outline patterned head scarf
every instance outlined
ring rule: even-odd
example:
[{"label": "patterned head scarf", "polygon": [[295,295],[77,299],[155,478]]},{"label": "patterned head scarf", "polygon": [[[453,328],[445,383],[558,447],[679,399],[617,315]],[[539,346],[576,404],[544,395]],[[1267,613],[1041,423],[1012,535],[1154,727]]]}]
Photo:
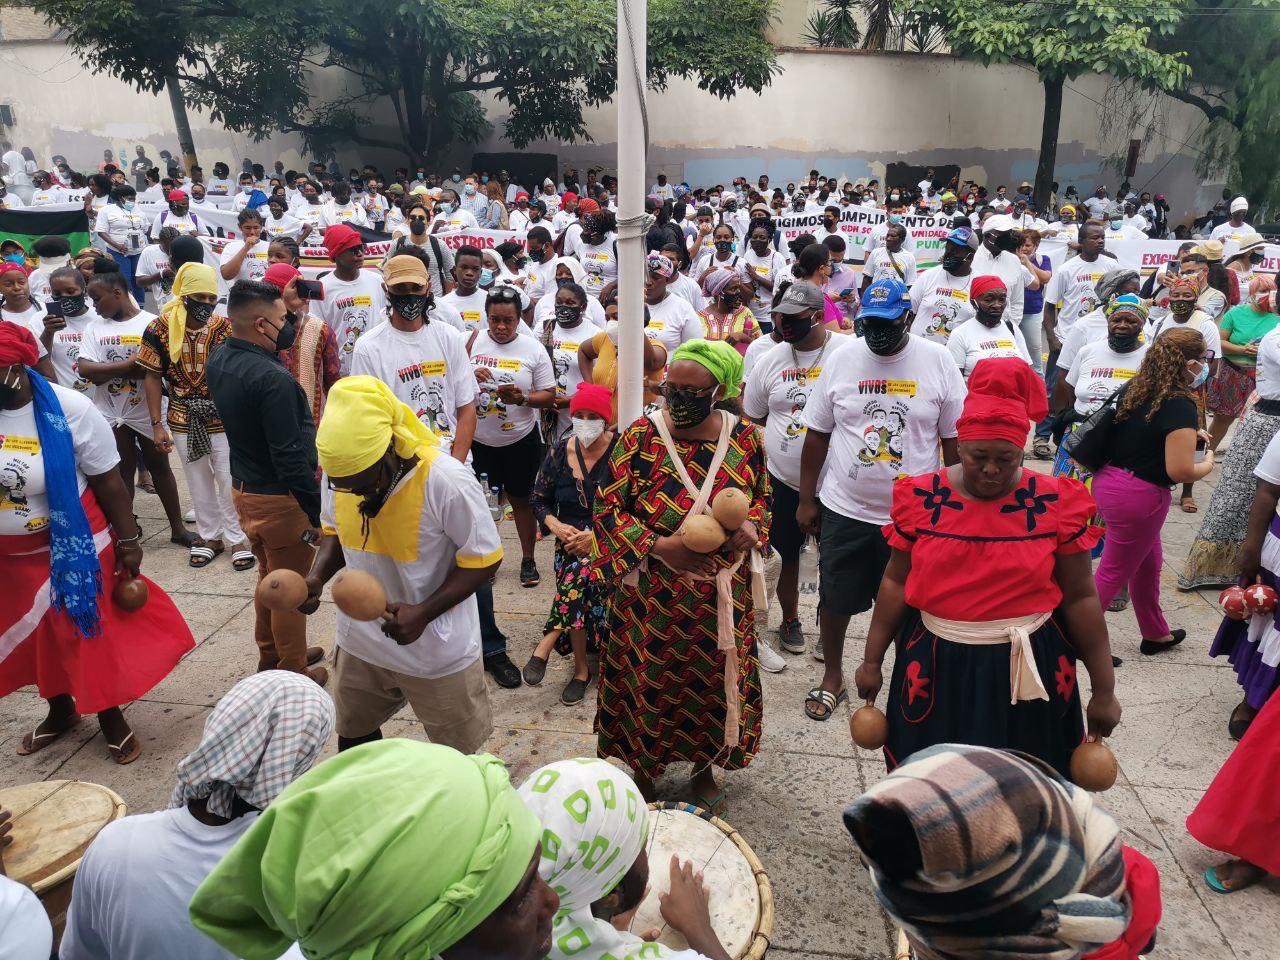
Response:
[{"label": "patterned head scarf", "polygon": [[[644,850],[648,832],[648,809],[636,785],[626,773],[604,760],[583,758],[555,762],[536,770],[518,790],[521,798],[543,825],[540,875],[560,896],[560,909],[555,918],[549,960],[601,960],[608,957],[630,957],[646,945],[637,935],[615,929],[610,922],[593,917],[590,906],[614,889]],[[657,950],[643,955],[654,960],[671,955],[656,943]]]},{"label": "patterned head scarf", "polygon": [[671,356],[671,363],[681,360],[691,360],[705,367],[724,388],[724,399],[730,399],[740,395],[743,377],[743,364],[742,357],[734,347],[722,341],[708,341],[701,338],[687,341],[678,347]]},{"label": "patterned head scarf", "polygon": [[1147,320],[1148,310],[1141,298],[1133,294],[1124,294],[1122,295],[1114,296],[1104,304],[1104,315],[1109,318],[1117,313],[1124,312],[1135,314],[1142,321]]},{"label": "patterned head scarf", "polygon": [[167,324],[170,360],[175,363],[180,359],[186,326],[187,312],[183,297],[194,294],[218,294],[217,283],[213,268],[203,263],[189,262],[180,266],[174,277],[171,290],[172,298],[160,311]]},{"label": "patterned head scarf", "polygon": [[[921,751],[848,806],[843,819],[869,866],[873,886],[883,907],[906,932],[920,960],[1011,960],[1033,956],[1040,960],[1071,960],[1123,936],[1129,924],[1130,910],[1118,827],[1086,791],[1067,782],[1034,757],[980,747],[944,743]],[[908,863],[888,862],[901,854]],[[884,862],[877,862],[869,844]]]},{"label": "patterned head scarf", "polygon": [[702,284],[703,294],[709,298],[716,300],[730,283],[736,281],[739,276],[738,272],[728,269],[717,269],[707,275]]},{"label": "patterned head scarf", "polygon": [[230,817],[235,796],[257,809],[265,809],[292,781],[314,766],[335,726],[335,706],[329,695],[309,678],[290,671],[268,670],[241,680],[220,700],[206,721],[203,736],[197,748],[180,762],[170,807],[181,807],[193,799],[207,798],[208,810],[218,816]]},{"label": "patterned head scarf", "polygon": [[1199,275],[1195,274],[1181,274],[1169,277],[1166,281],[1166,285],[1170,293],[1180,290],[1188,290],[1199,296],[1201,289],[1201,284]]},{"label": "patterned head scarf", "polygon": [[1123,268],[1109,271],[1096,283],[1095,288],[1099,303],[1105,306],[1126,284],[1139,279],[1139,274],[1133,270]]},{"label": "patterned head scarf", "polygon": [[521,883],[537,848],[541,827],[511,787],[503,762],[489,755],[464,755],[446,746],[390,738],[348,750],[320,764],[291,784],[256,820],[198,888],[188,908],[193,924],[234,956],[251,960],[275,960],[297,941],[305,957],[329,960],[395,960],[433,957],[455,945],[495,911]]}]

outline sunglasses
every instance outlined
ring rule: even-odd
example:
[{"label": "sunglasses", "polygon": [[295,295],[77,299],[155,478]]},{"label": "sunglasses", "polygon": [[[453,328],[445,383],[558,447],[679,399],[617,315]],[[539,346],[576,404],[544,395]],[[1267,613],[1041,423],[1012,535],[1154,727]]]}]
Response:
[{"label": "sunglasses", "polygon": [[508,285],[495,286],[489,293],[485,303],[494,303],[519,302],[521,298],[519,291],[513,287]]}]

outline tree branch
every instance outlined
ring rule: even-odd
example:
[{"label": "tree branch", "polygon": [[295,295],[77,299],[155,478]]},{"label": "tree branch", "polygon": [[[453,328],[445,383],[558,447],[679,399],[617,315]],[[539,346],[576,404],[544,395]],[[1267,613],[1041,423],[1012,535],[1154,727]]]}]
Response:
[{"label": "tree branch", "polygon": [[1189,91],[1178,89],[1165,91],[1167,96],[1193,106],[1202,111],[1210,121],[1225,119],[1235,124],[1235,111],[1223,104],[1214,104],[1202,97]]}]

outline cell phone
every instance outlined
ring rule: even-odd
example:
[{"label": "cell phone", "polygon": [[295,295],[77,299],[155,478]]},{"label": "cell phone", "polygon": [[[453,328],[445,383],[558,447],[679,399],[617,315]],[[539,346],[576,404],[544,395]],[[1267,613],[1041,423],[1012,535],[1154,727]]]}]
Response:
[{"label": "cell phone", "polygon": [[319,281],[310,281],[300,278],[295,281],[296,292],[300,298],[309,300],[320,301],[324,299],[323,284]]},{"label": "cell phone", "polygon": [[1202,438],[1197,438],[1194,460],[1196,463],[1200,463],[1205,460],[1207,445],[1206,441]]},{"label": "cell phone", "polygon": [[45,310],[47,315],[51,317],[65,318],[65,312],[61,302],[55,299],[45,304]]},{"label": "cell phone", "polygon": [[840,292],[840,298],[846,297],[855,292],[855,288],[851,287],[847,287]]}]

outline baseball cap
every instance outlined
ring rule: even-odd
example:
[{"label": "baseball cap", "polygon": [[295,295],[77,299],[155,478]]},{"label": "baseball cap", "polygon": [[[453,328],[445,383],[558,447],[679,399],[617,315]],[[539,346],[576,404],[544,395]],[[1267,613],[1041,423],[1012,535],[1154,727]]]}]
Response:
[{"label": "baseball cap", "polygon": [[883,278],[872,283],[863,296],[861,310],[859,315],[863,320],[876,319],[897,320],[911,308],[908,287],[896,278]]},{"label": "baseball cap", "polygon": [[784,293],[777,305],[771,307],[771,311],[785,315],[791,315],[814,309],[821,309],[825,306],[822,292],[814,284],[801,281],[792,284]]},{"label": "baseball cap", "polygon": [[392,195],[401,195],[405,193],[404,187],[398,183],[394,183],[387,187],[386,192]]},{"label": "baseball cap", "polygon": [[954,229],[946,236],[946,242],[962,246],[966,246],[972,249],[977,249],[979,242],[976,234],[971,228],[962,226]]},{"label": "baseball cap", "polygon": [[384,271],[384,281],[388,287],[398,283],[429,284],[429,277],[425,264],[417,257],[405,255],[398,255],[389,260]]},{"label": "baseball cap", "polygon": [[168,202],[181,202],[189,200],[187,192],[177,189],[172,189],[167,193],[166,198]]},{"label": "baseball cap", "polygon": [[529,200],[529,194],[524,191],[518,191],[515,196],[515,201],[518,202],[521,200]]},{"label": "baseball cap", "polygon": [[983,227],[984,232],[1007,232],[1013,230],[1015,226],[1013,219],[1007,215],[1003,214],[995,214],[987,220]]}]

